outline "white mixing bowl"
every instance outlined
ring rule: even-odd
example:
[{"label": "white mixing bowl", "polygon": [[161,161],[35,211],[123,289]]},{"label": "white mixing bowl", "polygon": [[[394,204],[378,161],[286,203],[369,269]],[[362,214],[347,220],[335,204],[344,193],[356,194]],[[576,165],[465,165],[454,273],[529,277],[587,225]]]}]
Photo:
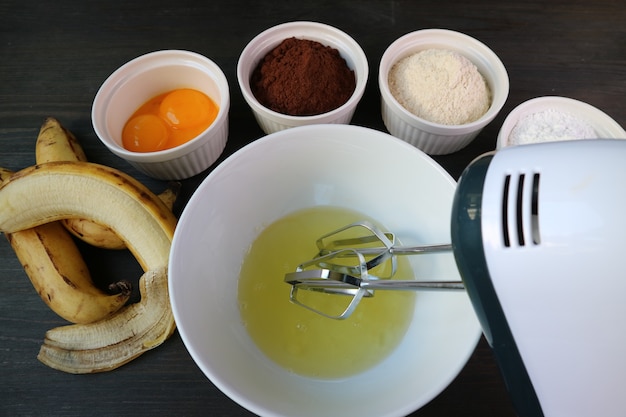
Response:
[{"label": "white mixing bowl", "polygon": [[[284,130],[262,138],[236,152],[211,172],[193,195],[181,216],[174,238],[170,264],[170,296],[175,317],[182,339],[195,362],[214,384],[236,402],[256,414],[270,416],[404,416],[425,405],[447,387],[463,367],[475,348],[481,331],[466,292],[422,292],[417,295],[412,321],[400,345],[383,361],[366,371],[340,380],[321,380],[300,376],[280,367],[265,357],[252,341],[242,323],[237,298],[239,272],[245,255],[251,244],[264,227],[295,210],[321,205],[337,206],[355,209],[377,220],[400,237],[403,244],[450,242],[450,221],[455,182],[438,164],[418,149],[385,133],[351,125],[314,125]],[[452,253],[410,257],[413,268],[423,279],[460,280]]]}]

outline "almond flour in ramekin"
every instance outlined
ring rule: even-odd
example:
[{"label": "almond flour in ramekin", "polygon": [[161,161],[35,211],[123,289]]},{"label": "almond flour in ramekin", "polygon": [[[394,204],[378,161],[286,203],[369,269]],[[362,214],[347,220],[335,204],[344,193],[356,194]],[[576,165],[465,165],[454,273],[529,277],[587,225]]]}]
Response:
[{"label": "almond flour in ramekin", "polygon": [[389,73],[389,87],[392,95],[407,110],[417,116],[431,122],[447,125],[459,125],[473,122],[477,120],[487,112],[491,103],[491,93],[483,77],[473,63],[460,54],[452,51],[439,49],[428,49],[406,57],[394,64]]}]

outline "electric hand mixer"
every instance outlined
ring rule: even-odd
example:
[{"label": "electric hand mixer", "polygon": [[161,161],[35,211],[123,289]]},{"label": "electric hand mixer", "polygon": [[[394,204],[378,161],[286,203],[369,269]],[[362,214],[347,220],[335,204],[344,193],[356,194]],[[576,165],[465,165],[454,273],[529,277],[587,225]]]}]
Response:
[{"label": "electric hand mixer", "polygon": [[[344,319],[352,313],[362,297],[370,297],[379,289],[465,289],[479,318],[484,334],[494,353],[517,412],[521,416],[626,416],[626,328],[622,322],[626,312],[626,249],[624,235],[626,231],[626,140],[581,140],[510,147],[479,157],[466,168],[459,181],[452,208],[451,245],[433,245],[409,248],[396,246],[394,234],[380,230],[367,222],[358,222],[318,239],[319,254],[284,278],[292,286],[291,301],[333,318]],[[391,276],[395,271],[396,256],[452,249],[463,282],[434,282],[393,280],[372,275],[371,271],[382,263],[391,263]],[[331,316],[299,301],[298,290],[304,289],[352,296],[351,302],[342,314]],[[367,232],[356,238],[340,238],[344,229],[364,228]]]}]

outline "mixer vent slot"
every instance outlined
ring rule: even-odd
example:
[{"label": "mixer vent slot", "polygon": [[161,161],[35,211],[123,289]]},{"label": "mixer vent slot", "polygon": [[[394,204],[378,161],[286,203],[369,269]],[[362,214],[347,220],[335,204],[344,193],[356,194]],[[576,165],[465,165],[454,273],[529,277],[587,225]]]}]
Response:
[{"label": "mixer vent slot", "polygon": [[532,190],[531,203],[531,226],[532,238],[533,244],[537,245],[541,243],[539,224],[539,188],[540,174],[536,172],[533,176]]},{"label": "mixer vent slot", "polygon": [[506,175],[503,186],[502,213],[502,236],[504,247],[518,246],[523,247],[531,244],[536,245],[540,244],[539,216],[539,191],[540,173],[529,174],[530,179],[527,179],[527,175],[523,173],[516,176]]},{"label": "mixer vent slot", "polygon": [[511,176],[507,175],[505,178],[503,193],[502,208],[502,223],[501,227],[503,234],[503,242],[505,247],[510,247],[510,236],[508,226],[509,226],[508,211],[509,192],[510,188]]}]

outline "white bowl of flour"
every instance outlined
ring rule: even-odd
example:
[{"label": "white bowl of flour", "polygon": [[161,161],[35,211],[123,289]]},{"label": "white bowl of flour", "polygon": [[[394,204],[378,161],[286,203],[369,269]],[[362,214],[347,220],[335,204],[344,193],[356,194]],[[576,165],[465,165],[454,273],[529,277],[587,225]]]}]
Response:
[{"label": "white bowl of flour", "polygon": [[626,139],[626,132],[618,123],[605,113],[591,105],[574,99],[556,96],[546,96],[532,99],[522,103],[512,110],[505,120],[499,132],[496,147],[498,149],[508,146],[512,146],[551,141],[607,138]]},{"label": "white bowl of flour", "polygon": [[[494,119],[504,105],[509,93],[509,78],[503,63],[491,49],[481,42],[463,33],[442,29],[425,29],[409,33],[397,39],[388,47],[381,58],[378,79],[381,98],[381,111],[384,124],[390,133],[431,155],[441,155],[456,152],[471,143],[484,127]],[[475,113],[475,102],[482,102],[480,88],[468,90],[463,86],[477,86],[472,71],[477,71],[488,93],[488,102]],[[400,80],[394,80],[395,67],[403,65],[403,61],[414,61],[397,73],[406,75]],[[394,91],[394,84],[401,85],[398,91]],[[427,63],[419,63],[425,57],[429,57]],[[416,110],[421,105],[423,112]]]}]

